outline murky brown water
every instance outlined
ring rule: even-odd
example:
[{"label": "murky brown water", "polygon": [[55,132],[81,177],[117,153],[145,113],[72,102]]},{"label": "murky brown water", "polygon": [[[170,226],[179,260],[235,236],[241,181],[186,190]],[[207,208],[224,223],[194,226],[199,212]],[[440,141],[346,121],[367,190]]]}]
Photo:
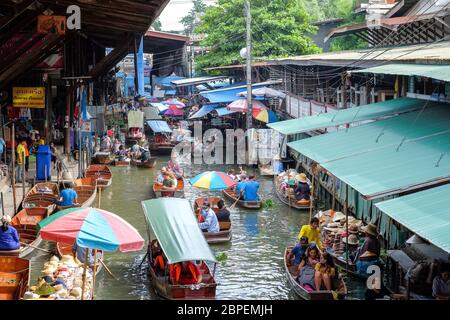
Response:
[{"label": "murky brown water", "polygon": [[[309,214],[293,210],[289,213],[289,208],[277,200],[274,192],[272,179],[268,177],[260,177],[262,197],[273,199],[274,207],[255,212],[243,209],[236,206],[231,215],[233,226],[233,238],[230,244],[211,246],[215,253],[226,252],[227,260],[217,265],[216,279],[219,284],[217,288],[217,298],[222,299],[293,299],[297,298],[291,292],[284,273],[283,260],[284,247],[288,244],[292,244],[301,226],[309,220]],[[121,216],[138,229],[145,240],[147,236],[141,201],[152,198],[151,186],[157,169],[141,169],[133,167],[113,167],[113,185],[102,192],[101,208],[115,213]],[[105,262],[118,279],[113,279],[104,271],[99,275],[96,291],[96,299],[157,299],[149,284],[146,269],[146,262],[138,268],[145,254],[143,249],[141,252],[123,253],[105,253]],[[207,170],[227,171],[230,167],[222,166],[204,166],[195,165],[185,168],[185,176],[189,178]],[[37,278],[44,262],[49,256],[36,250],[33,254],[33,279]],[[185,187],[185,197],[192,201],[199,196],[220,195],[220,192],[206,192],[192,188],[187,183]],[[362,283],[347,281],[350,298],[360,298],[363,293]],[[157,168],[164,166],[169,158],[161,156],[158,160]],[[53,248],[50,243],[43,246]]]}]

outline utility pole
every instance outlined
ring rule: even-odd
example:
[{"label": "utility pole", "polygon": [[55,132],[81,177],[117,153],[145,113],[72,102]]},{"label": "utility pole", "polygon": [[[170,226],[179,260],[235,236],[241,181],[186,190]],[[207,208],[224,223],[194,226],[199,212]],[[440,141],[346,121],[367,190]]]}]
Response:
[{"label": "utility pole", "polygon": [[252,58],[251,51],[251,20],[250,1],[247,0],[245,3],[246,13],[246,59],[247,81],[247,104],[248,108],[247,115],[247,130],[252,128],[252,71],[251,62]]}]

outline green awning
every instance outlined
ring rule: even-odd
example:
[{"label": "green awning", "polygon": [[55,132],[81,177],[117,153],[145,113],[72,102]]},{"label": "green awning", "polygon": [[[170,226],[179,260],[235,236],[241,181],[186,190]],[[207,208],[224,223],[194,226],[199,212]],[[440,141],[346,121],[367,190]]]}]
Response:
[{"label": "green awning", "polygon": [[392,145],[379,149],[321,164],[325,169],[360,193],[367,199],[373,199],[420,188],[427,185],[433,185],[444,182],[450,181],[450,133],[443,133],[419,140],[407,141],[397,150],[397,145]]},{"label": "green awning", "polygon": [[449,184],[424,191],[382,202],[376,203],[375,206],[384,213],[421,237],[449,253],[450,253],[450,208],[449,204],[450,194],[450,184]]},{"label": "green awning", "polygon": [[385,74],[394,75],[417,76],[421,76],[425,77],[432,78],[444,81],[450,81],[450,65],[436,65],[414,64],[387,64],[385,65],[379,66],[365,69],[352,71],[354,73],[364,73]]},{"label": "green awning", "polygon": [[[316,130],[329,127],[333,127],[366,120],[376,120],[388,116],[417,110],[423,107],[426,101],[407,97],[400,98],[372,104],[340,110],[335,113],[327,113],[274,123],[268,124],[267,126],[285,135],[289,135]],[[427,109],[439,104],[434,102],[428,102]]]},{"label": "green awning", "polygon": [[450,132],[450,105],[443,105],[425,109],[424,112],[416,111],[355,127],[317,136],[288,143],[289,147],[320,164],[339,159],[350,157],[354,155],[377,150],[390,146],[397,146],[404,137],[409,140],[415,140],[420,139],[441,133]]},{"label": "green awning", "polygon": [[169,264],[185,261],[199,260],[217,262],[199,227],[194,215],[193,210],[188,200],[176,198],[160,198],[150,200],[142,201],[143,208],[147,224],[153,231],[160,245],[167,257]]}]

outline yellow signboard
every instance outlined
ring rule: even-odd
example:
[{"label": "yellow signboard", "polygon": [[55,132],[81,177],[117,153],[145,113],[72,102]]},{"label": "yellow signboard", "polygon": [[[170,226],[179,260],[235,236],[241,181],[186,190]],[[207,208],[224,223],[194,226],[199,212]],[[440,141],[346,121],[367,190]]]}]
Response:
[{"label": "yellow signboard", "polygon": [[13,106],[23,108],[45,108],[45,87],[13,87]]}]

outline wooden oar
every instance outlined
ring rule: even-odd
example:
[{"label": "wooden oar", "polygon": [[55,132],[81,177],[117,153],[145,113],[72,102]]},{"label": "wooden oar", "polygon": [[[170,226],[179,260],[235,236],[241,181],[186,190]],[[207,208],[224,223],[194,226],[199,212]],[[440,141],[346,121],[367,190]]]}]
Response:
[{"label": "wooden oar", "polygon": [[241,197],[241,194],[240,194],[236,201],[231,205],[229,209],[232,209],[230,210],[234,209],[234,208],[239,201]]},{"label": "wooden oar", "polygon": [[106,265],[101,259],[98,259],[98,260],[103,266],[110,275],[115,279],[117,279],[117,278],[110,270]]},{"label": "wooden oar", "polygon": [[33,245],[22,242],[20,242],[22,245],[34,248],[35,249],[42,251],[47,253],[54,254],[54,252],[44,249],[34,246]]}]

